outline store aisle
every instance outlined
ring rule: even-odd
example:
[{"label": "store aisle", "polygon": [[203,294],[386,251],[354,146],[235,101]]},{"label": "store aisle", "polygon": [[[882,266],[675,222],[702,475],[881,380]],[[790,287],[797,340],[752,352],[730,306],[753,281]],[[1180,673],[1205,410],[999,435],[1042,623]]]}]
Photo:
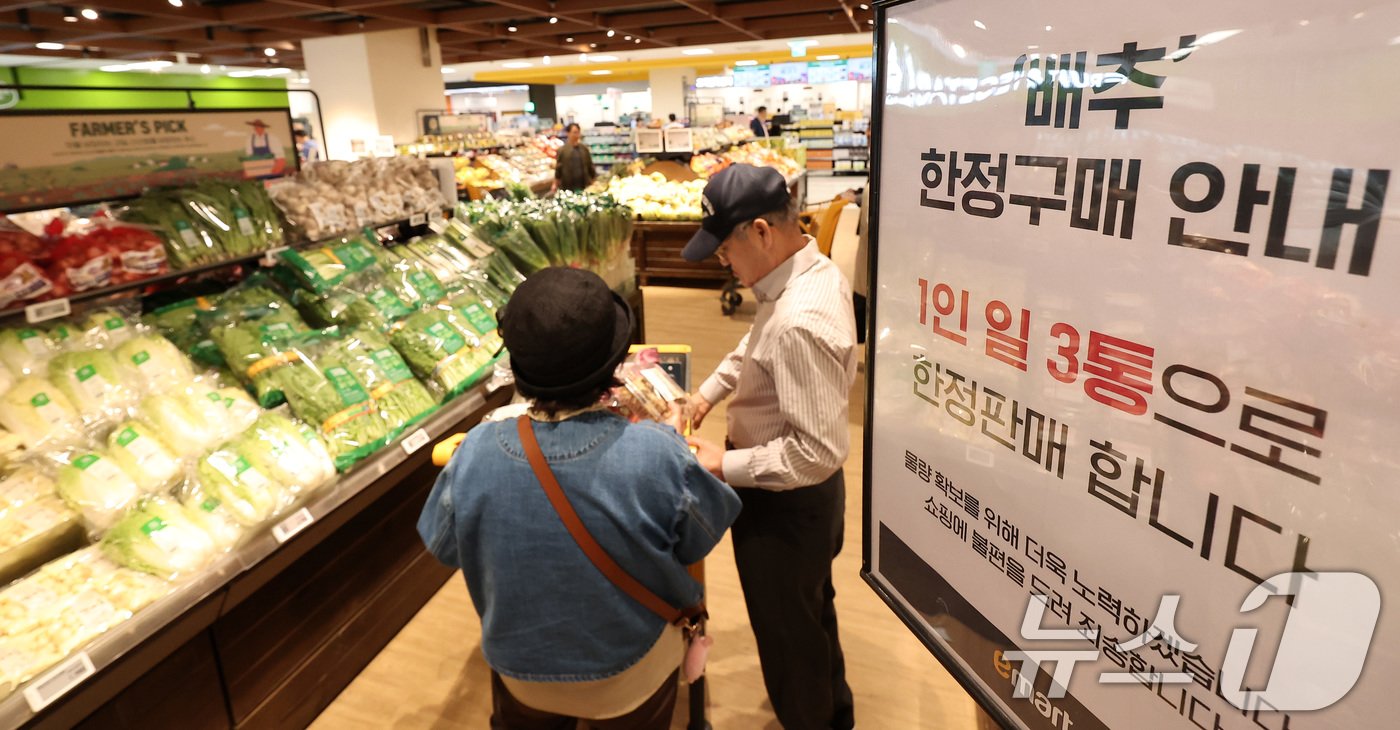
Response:
[{"label": "store aisle", "polygon": [[[480,651],[480,625],[460,576],[455,576],[311,726],[316,730],[399,729],[464,730],[486,728],[490,710],[489,671]],[[860,578],[861,496],[863,380],[858,380],[852,394],[850,428],[852,451],[845,467],[848,487],[845,548],[836,563],[837,604],[848,665],[848,678],[856,697],[858,725],[865,728],[938,728],[942,730],[973,730],[976,726],[976,704]],[[768,705],[729,542],[726,538],[706,561],[710,630],[717,640],[709,662],[710,719],[716,730],[775,729],[779,727]],[[649,287],[645,290],[647,332],[652,343],[683,342],[693,346],[693,365],[696,380],[709,373],[746,330],[754,312],[753,295],[746,293],[744,304],[734,318],[721,316],[716,290]],[[725,421],[722,404],[701,429],[702,436],[722,441]],[[679,705],[673,728],[685,727],[683,708]]]},{"label": "store aisle", "polygon": [[864,187],[867,183],[867,178],[863,176],[851,175],[809,175],[807,179],[807,204],[811,206],[829,201],[844,190],[854,190]]}]

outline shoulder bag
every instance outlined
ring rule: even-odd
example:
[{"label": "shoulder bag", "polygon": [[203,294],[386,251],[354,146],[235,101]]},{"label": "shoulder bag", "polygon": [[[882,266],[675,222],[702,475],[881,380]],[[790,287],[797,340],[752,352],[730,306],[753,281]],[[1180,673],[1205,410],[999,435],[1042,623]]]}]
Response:
[{"label": "shoulder bag", "polygon": [[518,431],[526,456],[549,501],[575,541],[596,568],[616,586],[634,600],[670,624],[682,628],[687,646],[681,671],[687,683],[692,683],[703,675],[707,655],[714,639],[705,635],[705,622],[708,617],[703,600],[691,607],[676,608],[643,585],[617,563],[596,541],[578,516],[551,470],[537,442],[532,423],[527,415],[517,417]]}]

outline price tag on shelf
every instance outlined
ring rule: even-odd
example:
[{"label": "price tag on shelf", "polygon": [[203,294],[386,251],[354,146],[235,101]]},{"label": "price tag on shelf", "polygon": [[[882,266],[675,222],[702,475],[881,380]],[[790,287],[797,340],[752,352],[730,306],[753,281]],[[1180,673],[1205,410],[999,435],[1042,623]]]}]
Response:
[{"label": "price tag on shelf", "polygon": [[273,527],[272,534],[279,544],[285,542],[314,523],[314,518],[307,508],[303,507]]},{"label": "price tag on shelf", "polygon": [[410,216],[409,223],[412,226],[419,226],[427,224],[427,217],[425,213],[421,213]]},{"label": "price tag on shelf", "polygon": [[38,323],[69,315],[72,311],[70,299],[62,298],[56,300],[29,305],[25,308],[26,320],[31,324]]},{"label": "price tag on shelf", "polygon": [[260,260],[260,264],[265,267],[270,267],[276,265],[278,256],[283,252],[290,249],[286,246],[281,246],[270,249],[266,251]]},{"label": "price tag on shelf", "polygon": [[402,447],[407,454],[412,454],[419,450],[430,441],[430,437],[424,428],[420,428],[411,434],[402,441]]},{"label": "price tag on shelf", "polygon": [[88,655],[84,652],[80,652],[29,684],[23,693],[27,703],[32,711],[37,713],[49,705],[95,673],[95,667]]}]

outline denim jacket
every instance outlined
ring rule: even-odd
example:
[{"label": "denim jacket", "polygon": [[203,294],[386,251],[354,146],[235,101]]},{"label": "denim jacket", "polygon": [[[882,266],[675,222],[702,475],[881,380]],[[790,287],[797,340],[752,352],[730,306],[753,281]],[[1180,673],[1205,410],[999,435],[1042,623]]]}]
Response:
[{"label": "denim jacket", "polygon": [[[436,482],[417,526],[428,549],[445,564],[462,569],[475,607],[481,617],[483,651],[488,664],[502,675],[528,681],[587,681],[611,677],[639,661],[661,635],[666,622],[620,590],[592,565],[551,506],[524,454],[515,421],[481,424],[470,432]],[[701,598],[701,589],[685,569],[708,554],[738,515],[741,503],[734,491],[700,466],[674,428],[649,422],[634,424],[606,411],[590,411],[556,423],[533,422],[541,450],[583,523],[606,552],[637,580],[676,607],[690,606]]]}]

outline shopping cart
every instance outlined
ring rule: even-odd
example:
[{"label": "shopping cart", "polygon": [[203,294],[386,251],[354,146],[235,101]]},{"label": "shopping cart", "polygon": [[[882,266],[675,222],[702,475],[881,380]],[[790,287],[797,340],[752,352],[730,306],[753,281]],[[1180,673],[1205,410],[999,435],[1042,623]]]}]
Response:
[{"label": "shopping cart", "polygon": [[[687,730],[712,730],[707,718],[707,678],[703,675],[688,686],[688,711]],[[445,467],[457,449],[466,437],[466,433],[457,433],[448,437],[434,446],[432,453],[432,463],[438,467]],[[705,576],[703,560],[688,567],[690,575],[701,585],[703,592],[705,585]]]}]

